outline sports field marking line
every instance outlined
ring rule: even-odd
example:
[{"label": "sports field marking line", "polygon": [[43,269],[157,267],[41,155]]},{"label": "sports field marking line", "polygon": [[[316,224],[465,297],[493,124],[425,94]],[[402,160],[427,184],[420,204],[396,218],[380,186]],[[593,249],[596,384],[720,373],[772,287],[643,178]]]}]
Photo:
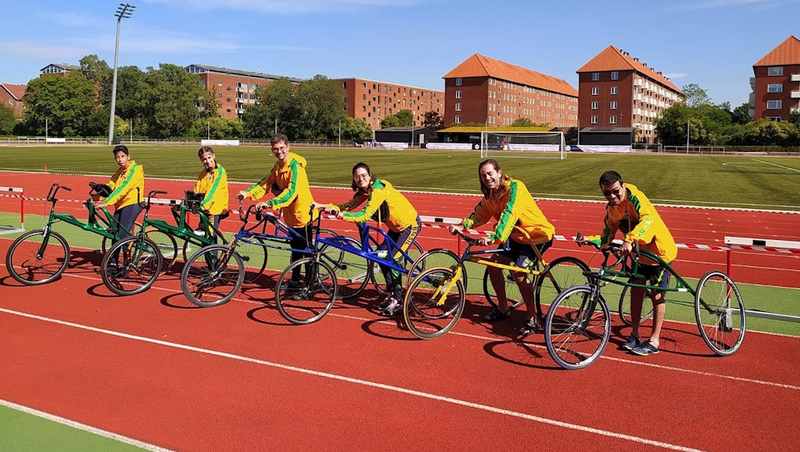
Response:
[{"label": "sports field marking line", "polygon": [[752,159],[758,162],[777,167],[800,173],[800,169],[795,168],[783,165],[776,163],[763,160],[759,159]]},{"label": "sports field marking line", "polygon": [[158,451],[160,452],[171,451],[171,449],[167,449],[131,438],[126,436],[98,428],[46,412],[12,402],[0,399],[0,405],[11,409],[35,416],[73,428],[94,434],[102,437],[111,439],[150,451]]},{"label": "sports field marking line", "polygon": [[[660,199],[654,198],[650,201],[660,201],[668,204],[654,203],[656,207],[665,207],[712,210],[719,210],[770,213],[800,214],[800,206],[744,203],[717,203],[698,201]],[[535,199],[545,201],[581,202],[588,203],[605,204],[606,201],[595,199],[590,195],[580,195],[536,193]],[[425,187],[441,191],[418,190],[417,187],[397,186],[404,192],[417,194],[480,197],[480,193],[476,191],[460,192],[452,192],[447,188]],[[332,183],[328,185],[310,185],[311,188],[333,189],[347,191],[351,190],[350,185]],[[752,206],[792,208],[797,210],[785,210],[727,207],[718,205],[730,204]],[[151,180],[189,182],[193,183],[197,180],[178,177],[147,177]],[[47,174],[41,171],[33,171],[21,169],[14,169],[0,168],[0,172],[9,172],[38,175]],[[68,175],[88,177],[108,177],[107,174],[84,173],[80,174],[62,173]],[[234,179],[228,179],[234,184],[246,186],[250,185],[252,181],[241,181]],[[707,206],[685,204],[692,202],[703,204],[711,204]],[[590,199],[576,199],[581,197]]]},{"label": "sports field marking line", "polygon": [[234,360],[337,381],[379,389],[460,406],[535,422],[562,428],[628,441],[635,443],[675,450],[688,451],[699,451],[696,449],[645,438],[547,418],[475,402],[468,401],[398,386],[322,371],[220,351],[120,332],[51,318],[23,312],[0,308],[0,312],[21,317],[116,337],[167,347]]}]

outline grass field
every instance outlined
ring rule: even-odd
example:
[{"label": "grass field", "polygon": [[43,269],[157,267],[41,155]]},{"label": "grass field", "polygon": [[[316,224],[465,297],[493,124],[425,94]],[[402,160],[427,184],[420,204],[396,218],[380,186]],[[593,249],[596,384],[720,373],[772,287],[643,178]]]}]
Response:
[{"label": "grass field", "polygon": [[[592,154],[570,153],[564,162],[553,158],[536,158],[538,153],[522,159],[518,154],[497,157],[506,173],[524,181],[535,196],[598,199],[597,178],[605,169],[616,169],[628,180],[638,185],[654,202],[735,207],[800,210],[800,158],[753,156],[699,156],[652,154]],[[457,151],[398,151],[355,149],[328,149],[298,148],[298,152],[310,162],[308,171],[312,185],[349,186],[351,165],[359,161],[366,161],[377,174],[403,189],[471,193],[479,193],[476,177],[477,152]],[[46,167],[50,172],[111,174],[116,168],[108,146],[0,147],[0,169],[41,171]],[[195,146],[131,146],[132,157],[144,165],[146,177],[195,178],[199,170]],[[219,161],[227,168],[231,180],[254,181],[263,176],[273,164],[274,158],[266,147],[221,148],[217,149]]]},{"label": "grass field", "polygon": [[121,452],[143,450],[137,447],[117,441],[30,414],[19,411],[0,405],[0,450],[11,451],[57,450],[66,452],[105,451]]}]

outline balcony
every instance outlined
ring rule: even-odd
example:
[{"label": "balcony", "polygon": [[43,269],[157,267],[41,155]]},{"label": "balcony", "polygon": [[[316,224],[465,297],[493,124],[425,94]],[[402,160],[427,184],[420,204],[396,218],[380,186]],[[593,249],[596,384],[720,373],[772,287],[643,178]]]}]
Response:
[{"label": "balcony", "polygon": [[792,74],[791,77],[791,81],[794,82],[800,82],[800,74]]},{"label": "balcony", "polygon": [[790,95],[791,98],[794,99],[800,99],[800,91],[792,91]]}]

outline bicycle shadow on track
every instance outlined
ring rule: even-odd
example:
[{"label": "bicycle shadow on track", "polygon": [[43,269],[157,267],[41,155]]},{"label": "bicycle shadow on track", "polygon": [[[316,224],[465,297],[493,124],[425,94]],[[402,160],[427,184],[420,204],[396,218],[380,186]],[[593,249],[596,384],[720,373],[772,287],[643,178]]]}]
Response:
[{"label": "bicycle shadow on track", "polygon": [[[98,250],[92,250],[88,251],[84,250],[71,250],[70,255],[70,261],[68,267],[71,270],[85,270],[88,272],[98,273],[104,254]],[[79,273],[76,271],[70,271],[70,273]]]},{"label": "bicycle shadow on track", "polygon": [[[276,316],[278,310],[276,305],[273,303],[249,309],[246,314],[247,318],[257,323],[265,325],[274,326],[290,327],[295,326],[301,327],[309,325],[297,325],[288,321],[278,313]],[[272,317],[268,320],[263,317],[268,315]],[[276,317],[281,321],[272,320],[272,318]],[[268,311],[271,314],[267,314]]]},{"label": "bicycle shadow on track", "polygon": [[[559,366],[551,361],[544,361],[549,356],[544,349],[544,342],[538,343],[534,343],[517,339],[509,340],[498,340],[485,343],[483,347],[485,352],[492,357],[510,364],[529,368],[533,368],[547,370],[562,370]],[[506,350],[509,345],[517,346],[512,349]],[[534,345],[543,347],[534,347]],[[524,350],[524,355],[521,354]]]},{"label": "bicycle shadow on track", "polygon": [[[718,355],[707,349],[703,352],[689,351],[684,348],[681,348],[681,344],[691,344],[693,340],[702,343],[702,339],[696,332],[670,326],[666,324],[662,327],[659,348],[660,352],[666,354],[671,354],[690,357],[717,357]],[[614,324],[611,329],[611,336],[609,340],[609,346],[614,345],[620,352],[625,352],[627,356],[637,356],[621,348],[630,332],[630,326],[622,324]],[[642,331],[642,337],[649,338],[650,326],[645,326]]]},{"label": "bicycle shadow on track", "polygon": [[204,309],[203,307],[197,306],[188,301],[185,297],[182,292],[165,295],[159,300],[160,304],[167,307],[175,309],[189,310]]},{"label": "bicycle shadow on track", "polygon": [[398,315],[392,318],[384,317],[368,320],[361,324],[361,329],[368,334],[378,338],[402,341],[417,341],[421,340],[408,333],[404,325],[402,325],[402,320]]}]

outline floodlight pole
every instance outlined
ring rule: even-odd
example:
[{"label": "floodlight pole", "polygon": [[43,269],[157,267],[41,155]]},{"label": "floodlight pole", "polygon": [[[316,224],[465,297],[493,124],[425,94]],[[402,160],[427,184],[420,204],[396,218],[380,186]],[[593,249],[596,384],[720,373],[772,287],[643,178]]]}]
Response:
[{"label": "floodlight pole", "polygon": [[121,21],[124,18],[130,18],[136,6],[126,3],[120,3],[114,16],[117,18],[116,30],[114,63],[111,101],[109,125],[108,140],[108,144],[111,145],[113,140],[115,121],[115,107],[117,80],[117,70],[119,47],[119,41]]},{"label": "floodlight pole", "polygon": [[411,146],[412,150],[414,146],[414,129],[415,123],[414,125],[415,116],[415,112],[412,111],[412,115],[411,134]]}]

